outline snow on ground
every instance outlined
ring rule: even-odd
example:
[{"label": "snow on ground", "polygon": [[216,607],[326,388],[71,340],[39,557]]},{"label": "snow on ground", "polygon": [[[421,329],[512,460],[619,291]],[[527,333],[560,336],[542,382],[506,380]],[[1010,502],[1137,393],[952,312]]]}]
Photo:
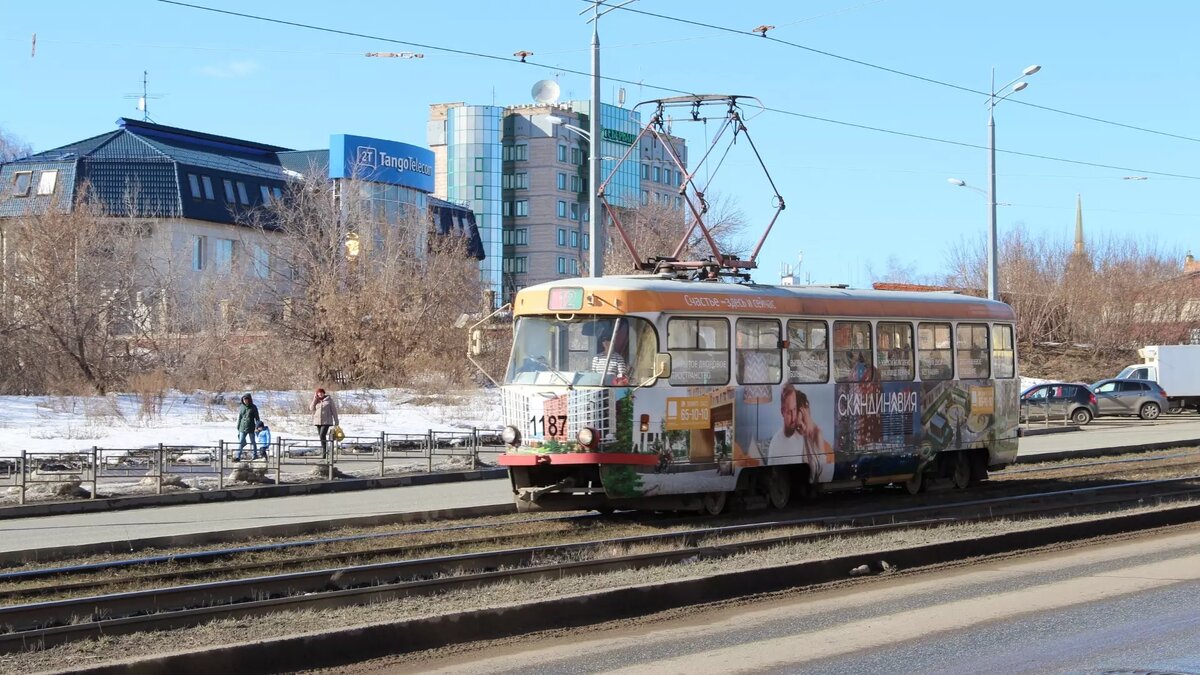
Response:
[{"label": "snow on ground", "polygon": [[[0,396],[0,456],[16,456],[22,451],[59,451],[89,449],[94,446],[116,449],[155,448],[158,444],[213,446],[220,440],[237,442],[236,421],[241,392],[170,392],[166,393],[160,401],[134,394],[111,394],[105,397],[49,396]],[[380,432],[424,434],[428,431],[469,431],[473,428],[498,429],[501,425],[499,390],[476,390],[429,395],[402,389],[348,390],[332,394],[339,408],[341,425],[347,436],[378,436]],[[316,438],[308,407],[312,397],[312,391],[250,391],[274,437]]]}]

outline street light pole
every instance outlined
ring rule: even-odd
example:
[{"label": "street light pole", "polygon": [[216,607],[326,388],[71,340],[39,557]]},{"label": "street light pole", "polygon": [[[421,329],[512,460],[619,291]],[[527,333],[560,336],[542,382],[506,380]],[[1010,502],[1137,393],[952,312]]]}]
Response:
[{"label": "street light pole", "polygon": [[588,186],[589,196],[588,203],[590,248],[589,255],[589,277],[603,277],[604,248],[606,241],[605,230],[603,226],[604,218],[601,208],[599,196],[601,158],[600,145],[601,134],[600,127],[600,46],[598,34],[598,27],[601,4],[598,0],[594,3],[591,74],[591,113],[589,117],[589,169]]},{"label": "street light pole", "polygon": [[998,285],[998,251],[997,228],[996,181],[995,156],[995,131],[994,112],[995,104],[994,71],[993,67],[991,89],[991,101],[989,107],[988,133],[989,137],[989,177],[988,200],[989,218],[988,241],[988,300],[999,300]]},{"label": "street light pole", "polygon": [[[999,300],[998,238],[997,233],[996,171],[995,156],[995,133],[994,110],[997,104],[1013,94],[1022,90],[1028,86],[1021,78],[1033,75],[1042,68],[1038,65],[1032,65],[1023,70],[1022,74],[998,90],[995,86],[995,71],[993,67],[988,101],[989,117],[988,125],[989,149],[988,169],[989,173],[988,206],[989,212],[988,247],[988,299]],[[1003,93],[1008,87],[1012,87],[1010,91]]]}]

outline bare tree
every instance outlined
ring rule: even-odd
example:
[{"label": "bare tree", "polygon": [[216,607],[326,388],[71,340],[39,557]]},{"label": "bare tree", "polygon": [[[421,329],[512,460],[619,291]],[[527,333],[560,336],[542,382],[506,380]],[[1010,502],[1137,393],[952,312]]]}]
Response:
[{"label": "bare tree", "polygon": [[[686,234],[687,239],[679,255],[681,259],[705,259],[713,256],[712,249],[697,226],[688,231],[695,218],[685,207],[679,208],[671,204],[645,204],[631,209],[622,209],[618,214],[626,234],[641,258],[640,263],[657,256],[669,257],[673,255]],[[742,238],[747,228],[744,215],[730,198],[717,196],[710,199],[708,210],[704,215],[704,223],[723,254],[745,255],[747,247]],[[626,273],[634,270],[633,260],[615,227],[610,226],[609,241],[605,251],[605,271],[611,273]]]},{"label": "bare tree", "polygon": [[145,262],[143,243],[150,230],[143,224],[108,217],[102,208],[89,200],[89,189],[84,185],[74,206],[68,210],[52,209],[11,219],[5,226],[8,251],[3,280],[12,317],[24,326],[23,341],[37,351],[36,360],[22,361],[24,369],[45,369],[40,376],[61,378],[58,382],[42,380],[42,386],[68,386],[72,377],[101,394],[120,384],[129,373],[136,371],[151,354],[139,342],[145,322],[138,319],[137,307],[144,289],[158,286],[150,280],[154,273]]},{"label": "bare tree", "polygon": [[0,128],[0,163],[7,162],[31,154],[31,149],[29,145],[12,134]]},{"label": "bare tree", "polygon": [[409,205],[401,205],[392,213],[370,198],[371,185],[354,181],[331,184],[315,172],[291,188],[285,197],[253,215],[253,223],[263,243],[254,263],[269,269],[269,279],[260,285],[258,304],[273,307],[270,318],[274,331],[311,354],[312,372],[319,381],[348,380],[363,384],[394,384],[429,367],[458,378],[468,372],[462,356],[466,334],[452,325],[461,314],[480,310],[484,291],[476,263],[465,255],[466,242],[456,237],[433,237],[428,213]]}]

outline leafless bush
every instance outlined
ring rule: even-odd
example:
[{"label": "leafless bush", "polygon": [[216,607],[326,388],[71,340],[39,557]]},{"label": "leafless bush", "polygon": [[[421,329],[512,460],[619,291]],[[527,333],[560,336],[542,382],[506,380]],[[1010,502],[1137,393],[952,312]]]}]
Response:
[{"label": "leafless bush", "polygon": [[140,414],[143,419],[154,419],[160,417],[169,387],[169,377],[166,372],[160,369],[156,369],[148,372],[135,374],[128,379],[128,390],[138,397]]},{"label": "leafless bush", "polygon": [[[1185,341],[1191,324],[1189,313],[1199,288],[1181,269],[1182,256],[1150,241],[1127,237],[1108,237],[1090,240],[1078,251],[1064,238],[1032,236],[1022,225],[1005,232],[1000,249],[1000,295],[1017,313],[1019,339],[1027,345],[1051,342],[1078,345],[1095,353],[1120,352],[1144,344],[1173,344]],[[947,285],[968,289],[986,289],[986,247],[981,237],[961,240],[949,250]]]},{"label": "leafless bush", "polygon": [[[688,209],[666,204],[647,204],[631,209],[619,209],[618,214],[622,227],[642,262],[655,256],[674,257],[687,260],[704,259],[715,255],[699,227],[689,230],[695,219]],[[703,220],[722,254],[741,255],[746,247],[741,238],[746,228],[744,215],[728,197],[713,197]],[[612,274],[624,274],[635,270],[630,252],[615,227],[610,225],[609,240],[605,250],[605,272]],[[581,262],[581,267],[586,273],[586,265]]]},{"label": "leafless bush", "polygon": [[311,376],[320,382],[374,386],[403,384],[415,374],[434,368],[459,382],[469,376],[469,366],[462,357],[467,332],[454,324],[462,314],[480,311],[484,299],[477,264],[466,255],[464,240],[431,236],[428,214],[409,207],[399,217],[382,213],[369,198],[370,185],[347,181],[331,184],[314,171],[310,177],[292,187],[287,197],[255,215],[251,223],[269,244],[263,265],[269,267],[269,283],[260,284],[260,297],[248,299],[267,309],[271,333],[291,343],[290,351],[304,354],[312,365]]}]

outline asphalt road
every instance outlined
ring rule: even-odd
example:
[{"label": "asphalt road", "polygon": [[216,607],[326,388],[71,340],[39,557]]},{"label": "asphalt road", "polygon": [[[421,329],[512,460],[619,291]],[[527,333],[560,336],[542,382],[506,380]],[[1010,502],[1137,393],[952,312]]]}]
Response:
[{"label": "asphalt road", "polygon": [[360,664],[362,672],[528,673],[532,667],[543,673],[722,673],[1025,673],[1200,672],[1200,606],[1195,601],[1200,588],[1200,528],[1168,535],[975,565],[951,571],[876,579],[835,590],[794,594],[765,602],[685,613],[681,617],[647,625],[631,625],[600,631],[583,631],[549,640],[493,646],[486,651],[408,665]]}]

